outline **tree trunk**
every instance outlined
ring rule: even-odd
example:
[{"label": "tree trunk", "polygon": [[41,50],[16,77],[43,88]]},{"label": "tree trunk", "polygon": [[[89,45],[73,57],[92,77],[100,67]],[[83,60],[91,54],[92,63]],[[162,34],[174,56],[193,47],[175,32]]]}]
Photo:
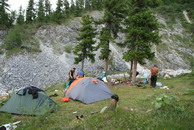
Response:
[{"label": "tree trunk", "polygon": [[[132,69],[132,81],[130,82],[135,83],[136,79],[137,68],[137,64],[138,62],[136,58],[136,55],[132,61],[133,62]],[[138,50],[138,46],[136,44],[135,48],[136,52]]]},{"label": "tree trunk", "polygon": [[130,72],[130,76],[129,78],[131,81],[132,77],[132,73],[133,65],[133,60],[131,60]]},{"label": "tree trunk", "polygon": [[137,60],[133,60],[133,64],[132,73],[132,83],[135,83],[136,79],[136,75],[137,67]]},{"label": "tree trunk", "polygon": [[83,71],[84,65],[84,58],[82,61],[81,67],[81,71]]},{"label": "tree trunk", "polygon": [[105,66],[104,70],[107,75],[108,70],[109,60],[109,58],[106,58],[105,61]]}]

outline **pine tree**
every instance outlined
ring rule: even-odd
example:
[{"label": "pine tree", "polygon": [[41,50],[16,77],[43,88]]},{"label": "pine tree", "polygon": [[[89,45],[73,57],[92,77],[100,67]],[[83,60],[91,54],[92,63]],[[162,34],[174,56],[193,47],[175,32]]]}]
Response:
[{"label": "pine tree", "polygon": [[128,48],[128,51],[124,53],[123,57],[127,62],[132,61],[133,64],[132,69],[132,82],[134,83],[136,79],[137,63],[144,63],[145,58],[146,59],[151,60],[154,56],[154,52],[151,51],[151,48],[152,44],[157,43],[160,41],[160,38],[158,34],[158,25],[157,21],[155,17],[146,7],[148,7],[145,0],[131,0],[131,7],[129,11],[129,17],[127,18],[125,23],[126,27],[126,41],[124,42],[124,46]]},{"label": "pine tree", "polygon": [[26,22],[28,23],[32,22],[35,18],[36,16],[36,11],[34,6],[35,6],[34,0],[29,0],[28,6],[26,12]]},{"label": "pine tree", "polygon": [[153,8],[155,8],[164,3],[163,2],[162,0],[147,0],[146,3],[147,5]]},{"label": "pine tree", "polygon": [[80,32],[78,37],[77,38],[80,42],[75,48],[73,52],[74,52],[74,54],[78,57],[75,57],[75,62],[73,63],[78,64],[80,62],[82,62],[81,67],[82,72],[84,67],[84,63],[85,59],[87,59],[91,60],[92,64],[95,60],[95,54],[93,53],[95,49],[95,45],[94,47],[95,41],[93,39],[95,36],[96,35],[95,32],[96,29],[93,28],[91,24],[92,24],[92,19],[91,17],[87,15],[88,16],[83,16],[82,19],[82,23],[81,21],[82,27],[80,28]]},{"label": "pine tree", "polygon": [[85,0],[85,9],[87,10],[91,10],[91,0]]},{"label": "pine tree", "polygon": [[103,0],[91,0],[91,6],[93,10],[101,10],[103,6]]},{"label": "pine tree", "polygon": [[105,12],[103,19],[104,22],[106,27],[108,28],[116,39],[117,35],[118,32],[121,28],[121,21],[126,17],[124,16],[125,10],[125,0],[119,0],[121,1],[115,0],[105,0],[104,4],[104,8]]},{"label": "pine tree", "polygon": [[57,3],[57,5],[55,13],[55,23],[56,21],[59,25],[60,24],[63,17],[63,4],[62,0],[58,0]]},{"label": "pine tree", "polygon": [[49,15],[51,12],[51,5],[49,0],[45,0],[45,15]]},{"label": "pine tree", "polygon": [[7,26],[8,28],[9,24],[9,13],[6,11],[9,11],[9,6],[7,2],[9,1],[7,0],[0,0],[0,26]]},{"label": "pine tree", "polygon": [[96,9],[98,10],[102,10],[103,8],[103,0],[97,0],[96,5]]},{"label": "pine tree", "polygon": [[[104,23],[105,25],[106,31],[110,31],[108,32],[110,33],[108,37],[109,39],[106,40],[106,44],[109,44],[107,45],[105,46],[107,47],[109,47],[109,45],[112,39],[116,38],[117,36],[117,34],[121,27],[120,28],[121,24],[122,19],[123,21],[124,15],[123,17],[124,13],[124,0],[119,0],[121,1],[115,0],[105,0],[104,5],[104,11],[105,13],[103,19],[101,23]],[[109,53],[105,53],[105,54],[101,53],[101,56],[104,57],[105,57],[104,55],[106,54],[106,58],[104,59],[105,61],[105,67],[107,68],[104,68],[106,73],[107,73],[108,69],[109,58],[110,52]],[[104,46],[100,46],[100,48],[104,49]],[[103,33],[104,32],[100,33],[103,34]],[[108,49],[110,48],[106,48]]]},{"label": "pine tree", "polygon": [[21,25],[24,24],[24,11],[22,10],[22,6],[20,6],[19,10],[19,14],[17,18],[17,24]]},{"label": "pine tree", "polygon": [[49,16],[51,12],[51,5],[49,0],[45,0],[45,7],[44,5],[45,9],[45,21],[47,24],[50,20],[50,17]]},{"label": "pine tree", "polygon": [[70,6],[68,0],[64,0],[64,5],[66,17],[68,17],[70,13]]},{"label": "pine tree", "polygon": [[95,10],[96,4],[96,0],[91,0],[91,7],[94,11]]},{"label": "pine tree", "polygon": [[100,54],[99,59],[104,60],[106,64],[105,63],[104,69],[105,67],[105,72],[107,72],[108,68],[109,60],[109,56],[111,52],[111,50],[109,48],[109,42],[111,38],[111,34],[109,29],[106,27],[104,27],[101,32],[99,39],[100,39],[99,47],[101,48],[100,53],[101,51],[101,56]]},{"label": "pine tree", "polygon": [[73,0],[71,0],[71,9],[70,7],[71,12],[70,10],[71,14],[75,14],[76,13],[76,9],[75,4]]},{"label": "pine tree", "polygon": [[78,16],[80,15],[84,8],[84,0],[76,0],[76,11],[75,15]]},{"label": "pine tree", "polygon": [[11,13],[9,15],[9,19],[8,26],[11,27],[14,23],[16,19],[16,11],[11,11]]},{"label": "pine tree", "polygon": [[43,4],[44,0],[39,0],[38,5],[38,18],[37,18],[39,22],[42,22],[40,23],[44,22],[45,15],[44,2]]}]

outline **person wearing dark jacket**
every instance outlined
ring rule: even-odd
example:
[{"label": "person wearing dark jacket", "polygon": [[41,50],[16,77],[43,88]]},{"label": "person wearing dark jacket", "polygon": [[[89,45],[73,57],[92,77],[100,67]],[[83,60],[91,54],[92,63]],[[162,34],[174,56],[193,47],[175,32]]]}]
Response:
[{"label": "person wearing dark jacket", "polygon": [[75,72],[76,68],[74,68],[70,70],[69,73],[69,79],[70,85],[75,79]]}]

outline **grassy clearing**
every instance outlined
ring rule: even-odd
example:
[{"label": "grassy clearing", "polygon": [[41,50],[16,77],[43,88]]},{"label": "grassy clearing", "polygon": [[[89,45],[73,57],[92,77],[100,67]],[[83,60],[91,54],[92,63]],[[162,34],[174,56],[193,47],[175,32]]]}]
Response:
[{"label": "grassy clearing", "polygon": [[[18,116],[5,113],[0,113],[0,125],[3,124],[19,120],[23,120],[18,129],[23,130],[34,130],[32,129],[43,130],[47,129],[51,130],[70,129],[103,129],[107,130],[109,129],[113,130],[124,129],[153,129],[155,130],[160,129],[187,130],[194,129],[194,99],[194,95],[193,91],[186,93],[188,89],[194,89],[194,73],[186,74],[172,79],[160,79],[158,80],[164,84],[172,89],[167,90],[163,90],[158,88],[154,89],[151,88],[147,85],[146,89],[141,88],[137,88],[134,86],[128,86],[124,84],[116,85],[113,86],[109,85],[110,89],[115,93],[119,95],[120,99],[119,104],[116,110],[112,111],[107,111],[102,114],[98,113],[91,115],[90,113],[101,109],[105,106],[109,105],[111,100],[107,100],[87,105],[76,101],[71,100],[70,102],[66,103],[60,101],[60,97],[64,97],[63,91],[64,85],[57,86],[50,88],[46,91],[48,95],[54,94],[54,90],[61,90],[58,92],[59,96],[57,97],[52,97],[52,99],[58,103],[59,107],[54,113],[50,113],[40,116]],[[161,107],[157,109],[152,105],[158,102],[161,96],[165,97],[159,103],[161,103]],[[84,119],[81,121],[76,120],[76,115],[80,115],[84,115]],[[76,111],[76,114],[72,113]]]}]

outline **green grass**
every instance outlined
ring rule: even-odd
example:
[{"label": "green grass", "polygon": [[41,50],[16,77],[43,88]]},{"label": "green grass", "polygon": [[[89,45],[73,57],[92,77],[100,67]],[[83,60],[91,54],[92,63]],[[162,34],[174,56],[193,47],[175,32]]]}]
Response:
[{"label": "green grass", "polygon": [[[98,102],[87,105],[73,100],[67,103],[60,101],[60,98],[64,97],[63,91],[64,87],[64,84],[60,85],[57,85],[46,90],[47,95],[54,94],[55,89],[59,90],[59,97],[52,97],[53,100],[58,103],[59,107],[54,113],[50,113],[40,116],[19,116],[13,115],[6,113],[0,113],[0,125],[3,124],[21,120],[22,122],[18,128],[20,130],[31,130],[35,129],[39,130],[43,130],[47,129],[51,130],[70,129],[101,129],[105,130],[140,129],[149,129],[158,130],[162,129],[173,130],[187,130],[194,129],[194,94],[184,94],[189,89],[194,89],[194,72],[189,74],[182,75],[178,77],[170,79],[158,79],[158,81],[162,82],[164,86],[168,86],[172,89],[167,90],[163,90],[158,88],[153,89],[148,86],[144,89],[133,86],[128,86],[124,84],[109,86],[113,93],[119,94],[120,100],[117,109],[112,111],[106,111],[103,113],[98,113],[91,115],[90,113],[101,109],[105,106],[109,105],[111,101],[110,99],[108,100]],[[171,96],[175,97],[174,99],[167,102],[162,102],[162,107],[158,109],[155,109],[153,103],[155,103],[157,98],[162,95]],[[76,115],[80,115],[84,115],[84,119],[81,121],[76,120]],[[76,114],[72,113],[76,111]]]}]

